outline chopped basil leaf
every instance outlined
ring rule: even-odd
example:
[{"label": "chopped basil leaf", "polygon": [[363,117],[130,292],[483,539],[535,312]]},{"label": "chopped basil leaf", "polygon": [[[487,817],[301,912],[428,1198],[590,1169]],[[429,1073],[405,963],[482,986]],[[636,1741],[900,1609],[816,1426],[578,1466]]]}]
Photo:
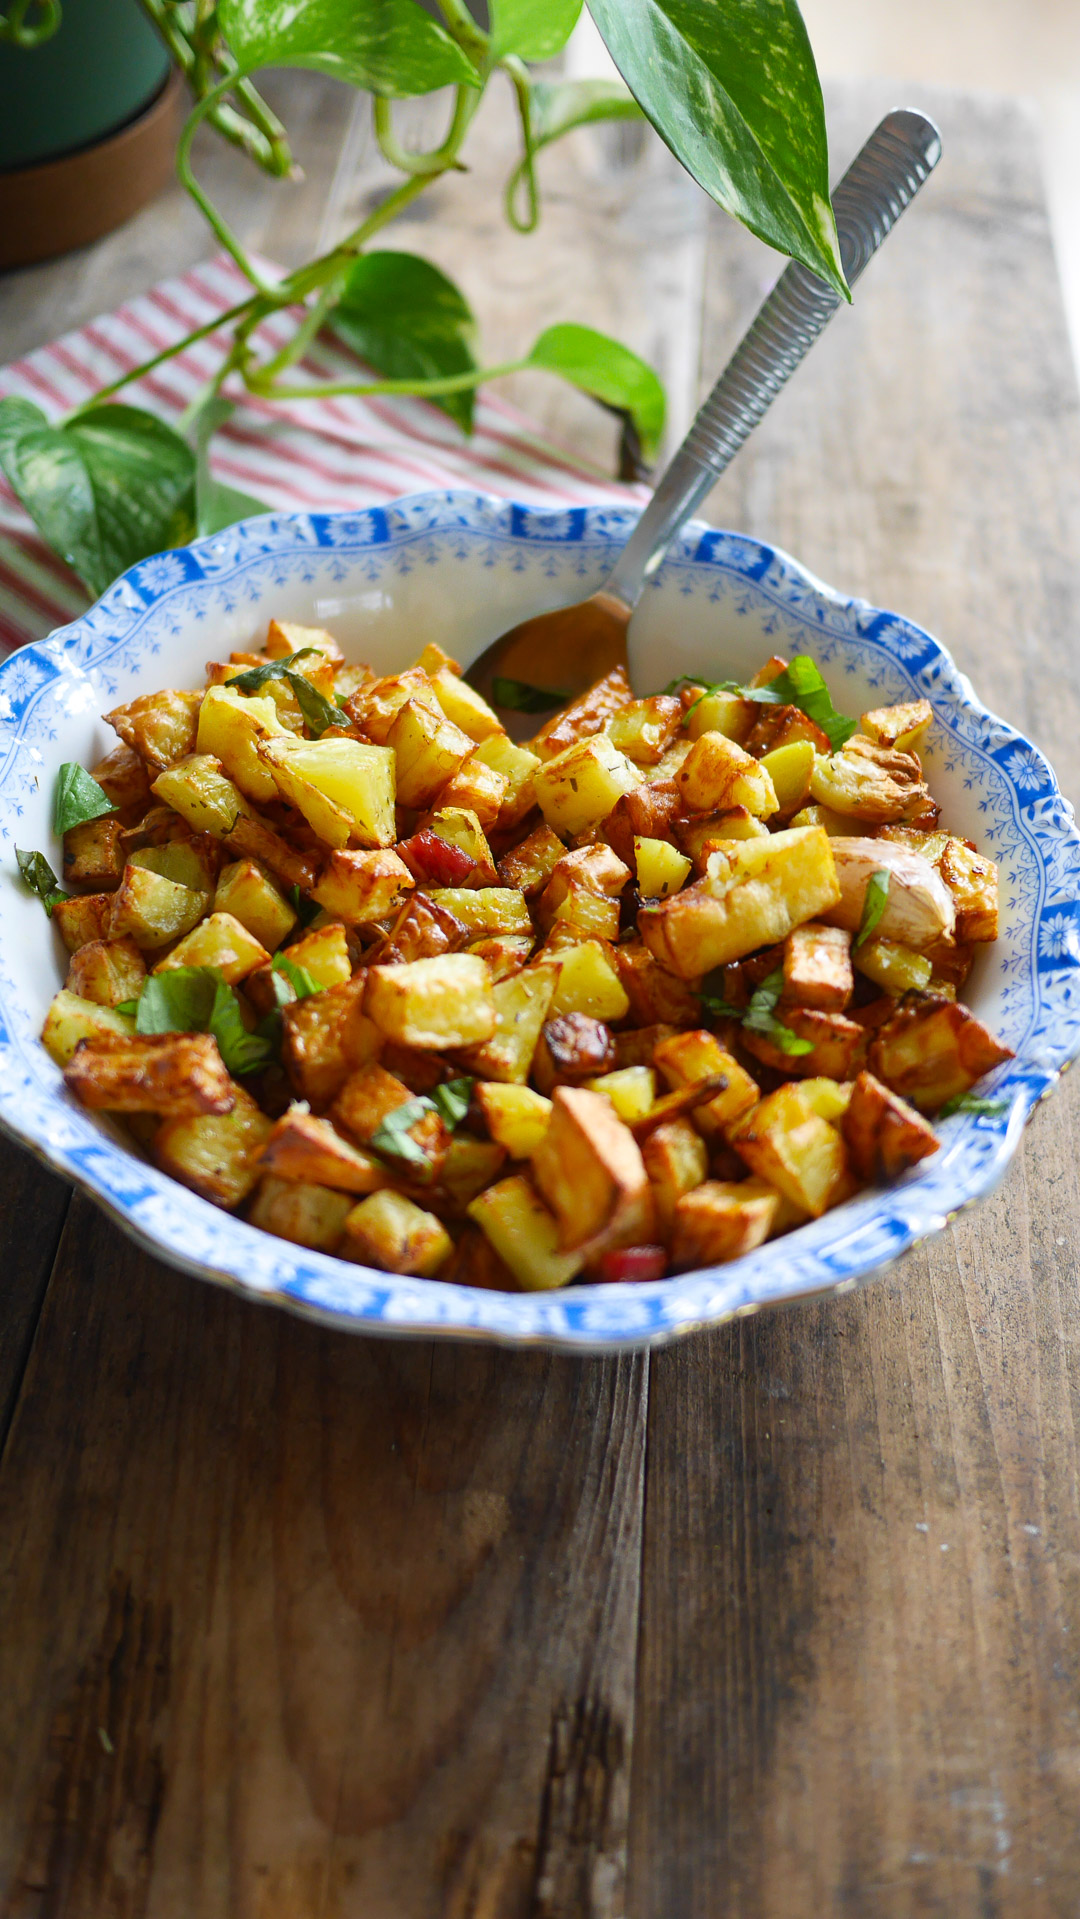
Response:
[{"label": "chopped basil leaf", "polygon": [[938,1114],[939,1119],[947,1118],[955,1114],[972,1114],[986,1116],[996,1116],[1008,1110],[1009,1102],[1003,1099],[994,1099],[978,1096],[972,1093],[966,1093],[954,1097],[944,1104]]},{"label": "chopped basil leaf", "polygon": [[890,874],[887,869],[876,869],[870,875],[865,894],[859,928],[853,943],[853,951],[857,951],[874,932],[882,918],[888,901]]},{"label": "chopped basil leaf", "polygon": [[725,997],[723,991],[723,968],[718,968],[705,975],[696,993],[702,1004],[714,1017],[742,1021],[745,1009],[734,1006]]},{"label": "chopped basil leaf", "polygon": [[227,684],[244,694],[258,694],[268,682],[275,679],[286,678],[296,662],[314,654],[318,649],[307,647],[283,658],[272,660],[240,672],[230,677]]},{"label": "chopped basil leaf", "polygon": [[474,1082],[473,1077],[462,1077],[440,1084],[432,1089],[431,1100],[449,1130],[453,1130],[465,1116],[469,1106]]},{"label": "chopped basil leaf", "polygon": [[663,691],[671,695],[685,685],[702,685],[702,691],[683,716],[684,727],[698,705],[706,698],[720,692],[728,692],[755,703],[795,706],[818,725],[827,736],[833,751],[837,751],[856,730],[856,721],[836,712],[826,684],[817,666],[809,656],[799,655],[773,680],[760,687],[746,686],[732,679],[708,683],[686,674],[671,682]]},{"label": "chopped basil leaf", "polygon": [[219,976],[214,969],[203,967],[181,967],[150,975],[143,984],[137,1006],[137,1031],[143,1035],[208,1030]]},{"label": "chopped basil leaf", "polygon": [[276,1050],[268,1037],[256,1032],[249,1032],[244,1025],[236,992],[218,975],[207,1029],[215,1039],[225,1067],[230,1074],[240,1077],[263,1069],[273,1060]]},{"label": "chopped basil leaf", "polygon": [[290,890],[290,898],[301,925],[306,927],[316,918],[321,910],[319,903],[302,895],[300,887],[297,882]]},{"label": "chopped basil leaf", "polygon": [[276,953],[271,963],[271,984],[278,1007],[283,1006],[324,990],[322,986],[305,967],[289,959],[285,953]]},{"label": "chopped basil leaf", "polygon": [[543,689],[517,679],[497,677],[492,681],[492,695],[496,704],[504,708],[529,714],[539,714],[567,701],[571,696],[564,692]]},{"label": "chopped basil leaf", "polygon": [[408,1130],[429,1111],[434,1110],[432,1101],[421,1096],[406,1102],[388,1114],[368,1142],[373,1149],[386,1157],[397,1158],[410,1163],[426,1165],[427,1155]]},{"label": "chopped basil leaf", "polygon": [[21,877],[25,883],[40,899],[47,913],[51,918],[53,906],[67,899],[71,896],[59,888],[57,877],[43,854],[37,851],[24,851],[15,847],[15,854]]},{"label": "chopped basil leaf", "polygon": [[794,1033],[777,1018],[774,1010],[783,990],[784,977],[782,968],[777,968],[756,990],[743,1017],[743,1025],[747,1030],[761,1034],[769,1039],[789,1056],[801,1056],[813,1051],[813,1043]]},{"label": "chopped basil leaf", "polygon": [[61,765],[58,776],[54,805],[54,829],[59,837],[76,826],[118,810],[100,786],[79,763],[68,762]]},{"label": "chopped basil leaf", "polygon": [[117,1004],[113,1009],[116,1013],[126,1017],[137,1018],[139,1002],[137,997]]},{"label": "chopped basil leaf", "polygon": [[295,695],[305,721],[314,737],[319,738],[329,726],[348,723],[348,716],[340,702],[328,700],[303,674],[295,670],[295,663],[319,650],[308,646],[291,655],[246,670],[228,680],[227,684],[246,694],[256,694],[272,679],[284,679]]}]

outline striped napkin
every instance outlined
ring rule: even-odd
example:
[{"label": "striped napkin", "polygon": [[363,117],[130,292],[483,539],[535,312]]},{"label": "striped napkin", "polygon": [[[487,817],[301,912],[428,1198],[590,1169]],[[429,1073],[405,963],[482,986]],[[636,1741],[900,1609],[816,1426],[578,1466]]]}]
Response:
[{"label": "striped napkin", "polygon": [[[529,419],[490,390],[478,392],[474,434],[468,441],[440,409],[419,399],[342,397],[308,401],[268,402],[240,391],[235,413],[214,438],[213,475],[283,510],[352,509],[428,488],[466,487],[542,505],[648,498],[646,487],[621,485],[549,442]],[[55,418],[243,298],[251,290],[233,262],[226,255],[203,264],[0,370],[0,397],[23,395]],[[84,611],[89,601],[77,578],[46,548],[9,488],[0,477],[0,653],[40,637]],[[221,362],[221,340],[211,334],[122,391],[120,398],[175,424],[194,395]],[[324,380],[356,377],[358,362],[346,349],[320,339],[298,364],[307,375]],[[277,348],[291,336],[301,314],[290,308],[266,323],[260,336]]]}]

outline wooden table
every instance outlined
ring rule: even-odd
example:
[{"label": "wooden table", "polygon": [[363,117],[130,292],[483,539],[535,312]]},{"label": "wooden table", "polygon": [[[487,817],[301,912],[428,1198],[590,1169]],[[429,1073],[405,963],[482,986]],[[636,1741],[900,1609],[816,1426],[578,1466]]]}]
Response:
[{"label": "wooden table", "polygon": [[[1080,1907],[1078,1084],[1039,1112],[1001,1192],[859,1294],[750,1318],[647,1358],[584,1360],[336,1336],[179,1277],[136,1252],[90,1205],[6,1146],[3,1161],[0,1531],[0,1877],[7,1919],[711,1919],[1073,1918]],[[945,638],[986,697],[1050,752],[1067,791],[1080,792],[1080,432],[1031,123],[1013,103],[919,94],[943,125],[946,158],[922,199],[711,502],[711,517],[778,540],[835,583],[899,607]],[[454,265],[476,298],[496,358],[556,315],[610,325],[662,363],[683,416],[702,371],[712,377],[776,269],[770,256],[713,212],[650,141],[588,137],[549,158],[547,227],[529,241],[500,233],[494,192],[509,149],[498,112],[481,128],[473,175],[440,188],[439,219],[396,234]],[[0,356],[28,346],[199,255],[203,231],[174,194],[87,255],[4,283]],[[326,233],[380,180],[342,95],[306,78],[288,90],[309,189],[244,188],[234,162],[208,158],[250,237],[286,260],[306,246],[344,141]],[[535,381],[522,397],[603,460],[612,454],[608,422]],[[892,97],[867,86],[832,95],[835,159],[843,164]]]}]

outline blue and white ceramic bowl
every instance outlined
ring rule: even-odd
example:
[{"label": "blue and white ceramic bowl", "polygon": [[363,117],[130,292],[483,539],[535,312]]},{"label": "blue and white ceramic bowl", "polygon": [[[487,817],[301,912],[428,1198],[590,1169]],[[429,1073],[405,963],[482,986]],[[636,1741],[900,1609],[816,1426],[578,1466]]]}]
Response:
[{"label": "blue and white ceramic bowl", "polygon": [[943,1149],[888,1189],[869,1190],[828,1216],[732,1264],[652,1284],[576,1287],[550,1294],[509,1295],[383,1274],[296,1247],[217,1210],[139,1159],[104,1122],[71,1101],[36,1036],[67,963],[57,933],[17,879],[13,846],[40,848],[59,861],[49,822],[55,769],[65,759],[91,764],[114,742],[99,716],[112,705],[163,686],[200,684],[206,661],[261,641],[269,615],[330,626],[350,654],[386,671],[401,667],[432,639],[465,662],[523,615],[582,597],[600,582],[636,518],[632,509],[595,507],[547,512],[459,492],[425,494],[359,513],[262,518],[135,567],[84,617],[0,666],[0,1124],[89,1194],[150,1251],[180,1268],[353,1331],[478,1337],[576,1350],[643,1346],[778,1300],[848,1287],[936,1230],[1001,1178],[1033,1107],[1080,1048],[1080,838],[1046,761],[1020,734],[984,710],[940,643],[901,617],[835,593],[778,550],[745,537],[691,525],[652,585],[633,622],[631,670],[636,688],[650,692],[684,671],[740,678],[771,652],[812,654],[827,676],[838,707],[850,712],[927,695],[935,705],[927,774],[950,827],[973,838],[1001,867],[1002,932],[998,944],[981,950],[965,997],[1017,1054],[990,1082],[1003,1107],[997,1116],[958,1116],[942,1124]]}]

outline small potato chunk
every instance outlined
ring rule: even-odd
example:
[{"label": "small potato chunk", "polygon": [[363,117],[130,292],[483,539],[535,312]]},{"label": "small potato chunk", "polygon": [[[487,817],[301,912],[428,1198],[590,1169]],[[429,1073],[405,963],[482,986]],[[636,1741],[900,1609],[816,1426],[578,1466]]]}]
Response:
[{"label": "small potato chunk", "polygon": [[[318,662],[336,668],[345,663],[345,656],[338,642],[327,629],[271,619],[268,626],[265,650],[269,659],[282,659],[305,650],[318,656]],[[312,658],[301,662],[299,668],[306,676],[318,663]]]},{"label": "small potato chunk", "polygon": [[313,1183],[298,1182],[263,1173],[247,1214],[250,1223],[291,1242],[332,1254],[340,1244],[346,1219],[354,1204],[350,1196]]},{"label": "small potato chunk", "polygon": [[690,739],[694,740],[711,731],[715,731],[740,744],[744,744],[760,713],[759,705],[731,692],[719,692],[704,695],[704,688],[685,688],[684,696],[688,701],[686,706],[685,731]]},{"label": "small potato chunk", "polygon": [[602,733],[605,727],[633,698],[626,668],[619,665],[554,714],[540,729],[532,743],[535,751],[545,761],[549,761],[573,744]]},{"label": "small potato chunk", "polygon": [[382,1048],[382,1035],[362,1011],[367,975],[361,972],[344,984],[301,999],[283,1008],[283,1065],[298,1096],[321,1108],[336,1096],[352,1072],[374,1061]]},{"label": "small potato chunk", "polygon": [[153,969],[156,974],[183,967],[213,967],[220,971],[227,984],[236,985],[269,960],[269,954],[259,941],[230,913],[212,913],[177,944]]},{"label": "small potato chunk", "polygon": [[504,783],[498,818],[500,828],[509,829],[523,819],[535,803],[534,775],[541,762],[538,755],[527,748],[509,740],[504,731],[487,738],[478,744],[473,758],[498,776]]},{"label": "small potato chunk", "polygon": [[505,1149],[495,1141],[478,1139],[465,1133],[456,1133],[451,1137],[440,1176],[438,1198],[432,1201],[446,1208],[447,1215],[456,1219],[462,1217],[471,1201],[501,1174],[507,1155]]},{"label": "small potato chunk", "polygon": [[227,1209],[237,1206],[249,1196],[259,1176],[259,1157],[272,1125],[246,1090],[236,1087],[234,1109],[225,1115],[166,1119],[156,1133],[152,1147],[153,1157],[161,1169],[213,1203]]},{"label": "small potato chunk", "polygon": [[335,848],[345,846],[351,838],[364,847],[391,847],[396,837],[394,756],[389,747],[365,744],[350,738],[325,738],[317,740],[271,739],[259,742],[259,756],[271,771],[282,797],[300,810],[320,839]]},{"label": "small potato chunk", "polygon": [[568,1285],[585,1263],[585,1252],[560,1250],[559,1223],[540,1198],[530,1180],[522,1174],[508,1176],[479,1195],[468,1207],[469,1216],[482,1230],[523,1291],[549,1290]]},{"label": "small potato chunk", "polygon": [[678,836],[678,817],[682,809],[681,797],[674,778],[662,779],[655,776],[622,795],[600,826],[601,835],[630,871],[635,870],[635,842],[637,838],[659,839],[671,842]]},{"label": "small potato chunk", "polygon": [[554,962],[540,962],[494,984],[492,994],[496,1025],[490,1038],[461,1050],[459,1062],[468,1071],[488,1080],[524,1085],[529,1076],[541,1030],[551,1007],[560,976],[560,965]]},{"label": "small potato chunk", "polygon": [[613,943],[618,940],[621,921],[620,906],[618,900],[601,896],[575,882],[555,910],[553,924],[563,929],[572,929],[574,937],[580,939],[595,938]]},{"label": "small potato chunk", "polygon": [[685,983],[658,963],[641,941],[629,940],[614,949],[619,979],[629,999],[631,1019],[640,1027],[664,1024],[674,1027],[697,1027],[701,1017],[701,1003]]},{"label": "small potato chunk", "polygon": [[467,950],[484,959],[492,978],[493,984],[497,984],[521,971],[530,958],[535,941],[532,935],[505,935],[470,942]]},{"label": "small potato chunk", "polygon": [[657,1127],[641,1144],[642,1157],[652,1189],[658,1230],[665,1243],[669,1240],[673,1225],[676,1202],[701,1184],[707,1178],[708,1154],[704,1139],[688,1118],[675,1118]]},{"label": "small potato chunk", "polygon": [[391,1177],[383,1163],[348,1142],[327,1119],[316,1117],[300,1105],[292,1105],[274,1124],[261,1156],[262,1167],[284,1180],[310,1183],[342,1192],[363,1195],[380,1189],[391,1182]]},{"label": "small potato chunk", "polygon": [[604,734],[572,743],[537,769],[534,777],[535,795],[548,826],[568,836],[583,833],[609,814],[621,796],[640,783],[641,775],[631,763]]},{"label": "small potato chunk", "polygon": [[777,796],[768,772],[737,744],[720,733],[705,732],[696,738],[675,779],[685,808],[690,813],[707,813],[743,805],[755,816],[766,818],[778,810]]},{"label": "small potato chunk", "polygon": [[706,871],[709,855],[726,841],[761,838],[769,836],[769,828],[745,807],[737,807],[724,812],[706,814],[695,819],[676,821],[675,832],[678,844],[691,859],[697,871],[702,874]]},{"label": "small potato chunk", "polygon": [[808,1043],[812,1050],[805,1053],[790,1054],[770,1036],[743,1028],[742,1043],[755,1058],[790,1077],[825,1077],[831,1080],[844,1081],[851,1077],[864,1050],[866,1037],[863,1027],[841,1013],[830,1013],[804,1007],[782,1007],[780,1016],[783,1025],[799,1039]]},{"label": "small potato chunk", "polygon": [[396,716],[410,700],[426,705],[436,717],[441,711],[429,677],[421,667],[412,667],[400,674],[383,677],[369,682],[347,702],[348,712],[359,728],[373,741],[384,747]]},{"label": "small potato chunk", "polygon": [[940,1142],[932,1129],[917,1111],[868,1072],[864,1071],[857,1076],[841,1125],[855,1176],[868,1185],[894,1179],[910,1166],[939,1150]]},{"label": "small potato chunk", "polygon": [[64,1070],[65,1083],[83,1105],[95,1110],[162,1113],[174,1117],[231,1112],[239,1090],[227,1074],[214,1039],[205,1033],[171,1033],[151,1036],[135,1035],[125,1039],[91,1038],[81,1043]]},{"label": "small potato chunk", "polygon": [[197,754],[214,756],[227,775],[246,796],[257,804],[265,804],[277,798],[277,787],[271,772],[260,759],[257,751],[259,741],[273,737],[289,737],[289,730],[281,724],[274,700],[269,696],[247,696],[228,684],[209,688],[200,709],[197,739]]},{"label": "small potato chunk", "polygon": [[385,939],[372,949],[370,956],[373,963],[386,965],[430,958],[456,951],[466,943],[468,936],[465,928],[448,909],[440,905],[424,892],[417,890],[406,902]]},{"label": "small potato chunk", "polygon": [[830,841],[840,893],[839,899],[828,909],[828,921],[856,932],[861,922],[868,883],[875,870],[888,872],[889,881],[884,913],[874,930],[876,937],[896,941],[920,951],[937,940],[954,936],[955,910],[952,896],[926,856],[886,839],[834,838]]},{"label": "small potato chunk", "polygon": [[840,896],[831,843],[822,829],[813,827],[775,832],[764,838],[728,843],[710,856],[706,877],[667,900],[639,912],[638,923],[642,939],[658,961],[682,979],[691,979],[785,937],[794,927],[836,905]]},{"label": "small potato chunk", "polygon": [[514,889],[491,886],[477,889],[449,887],[433,888],[429,897],[464,927],[469,938],[493,937],[502,934],[532,934],[532,924],[528,907],[522,895]]},{"label": "small potato chunk", "polygon": [[931,959],[898,942],[874,938],[865,942],[852,957],[857,970],[889,994],[898,998],[908,991],[925,989],[931,981],[933,970]]},{"label": "small potato chunk", "polygon": [[532,806],[530,780],[528,803],[521,803],[512,797],[513,789],[509,775],[489,764],[481,756],[488,748],[501,756],[503,735],[486,740],[445,785],[438,796],[438,810],[457,808],[465,809],[474,813],[484,831],[495,826],[506,827],[517,823]]},{"label": "small potato chunk", "polygon": [[731,1133],[730,1142],[754,1174],[776,1188],[796,1206],[815,1218],[851,1195],[854,1185],[845,1145],[836,1124],[807,1109],[796,1087],[786,1086],[762,1099],[740,1126]]},{"label": "small potato chunk", "polygon": [[165,689],[155,693],[144,695],[107,713],[104,717],[128,746],[134,749],[148,766],[162,770],[194,751],[198,712],[204,694],[185,690]]},{"label": "small potato chunk", "polygon": [[497,877],[492,853],[478,816],[472,809],[458,805],[441,805],[424,816],[418,830],[433,836],[441,844],[467,856],[473,863],[473,869],[466,880],[458,881],[437,872],[425,873],[419,884],[467,884],[471,886],[496,885]]},{"label": "small potato chunk", "polygon": [[671,696],[658,695],[648,699],[632,701],[624,707],[608,722],[605,730],[619,750],[640,766],[652,766],[658,763],[680,729],[683,711],[681,701]]},{"label": "small potato chunk", "polygon": [[153,950],[185,934],[201,919],[210,902],[208,894],[193,891],[143,867],[130,863],[125,867],[121,885],[113,896],[108,928],[109,939],[119,939],[129,935],[142,950]]},{"label": "small potato chunk", "polygon": [[614,948],[601,940],[573,941],[569,944],[549,945],[542,949],[545,957],[558,958],[561,970],[551,1008],[552,1016],[579,1013],[610,1023],[625,1018],[629,1010],[629,999],[619,977]]},{"label": "small potato chunk", "polygon": [[931,704],[926,698],[911,702],[870,710],[862,715],[860,722],[863,733],[878,745],[907,753],[918,752],[933,716]]},{"label": "small potato chunk", "polygon": [[578,1013],[554,1017],[546,1022],[541,1032],[533,1065],[534,1076],[541,1091],[547,1094],[557,1085],[576,1084],[614,1068],[616,1060],[614,1040],[607,1025],[597,1019]]},{"label": "small potato chunk", "polygon": [[[413,1104],[414,1096],[408,1087],[378,1064],[369,1064],[351,1075],[335,1099],[330,1116],[333,1122],[363,1147],[369,1144],[389,1117],[404,1106]],[[421,1110],[406,1129],[413,1146],[423,1157],[421,1161],[393,1156],[391,1162],[397,1174],[406,1173],[410,1183],[431,1184],[437,1179],[446,1156],[449,1138],[444,1122],[435,1110]]]},{"label": "small potato chunk", "polygon": [[474,744],[469,736],[443,716],[416,701],[409,701],[397,712],[385,742],[394,752],[396,763],[396,797],[400,805],[416,808],[428,806],[471,755]]},{"label": "small potato chunk", "polygon": [[758,707],[758,716],[744,744],[750,753],[765,760],[793,745],[809,746],[818,753],[828,754],[832,749],[828,737],[818,725],[797,707],[790,705]]},{"label": "small potato chunk", "polygon": [[340,849],[332,853],[312,891],[313,898],[330,913],[353,926],[383,919],[398,908],[415,883],[409,868],[394,850],[380,848],[367,850]]},{"label": "small potato chunk", "polygon": [[562,1250],[588,1249],[590,1253],[620,1245],[650,1242],[655,1235],[651,1191],[638,1144],[604,1096],[579,1088],[561,1086],[555,1089],[550,1125],[533,1156],[533,1175],[539,1192],[557,1218]]},{"label": "small potato chunk", "polygon": [[760,764],[771,780],[777,797],[779,813],[789,816],[807,803],[816,756],[813,741],[801,737],[778,745],[763,755]]},{"label": "small potato chunk", "polygon": [[829,1012],[842,1012],[848,1004],[854,989],[850,935],[845,929],[811,921],[792,930],[784,944],[783,970],[784,974],[783,1003]]},{"label": "small potato chunk", "polygon": [[119,885],[125,863],[122,826],[116,817],[109,815],[90,820],[68,830],[63,837],[63,885],[77,892],[94,893],[113,890]]},{"label": "small potato chunk", "polygon": [[86,943],[72,956],[65,983],[65,989],[81,998],[112,1008],[138,996],[146,976],[146,966],[139,948],[129,936],[117,941],[95,941]]},{"label": "small potato chunk", "polygon": [[547,1128],[551,1112],[551,1101],[526,1085],[480,1082],[473,1088],[473,1095],[483,1115],[491,1136],[514,1159],[528,1159],[539,1144]]},{"label": "small potato chunk", "polygon": [[221,839],[233,831],[239,818],[251,814],[251,807],[236,784],[226,776],[219,762],[213,756],[194,754],[185,758],[158,775],[151,788],[154,794],[177,812],[195,832]]},{"label": "small potato chunk", "polygon": [[457,953],[395,966],[374,965],[369,969],[365,1012],[388,1038],[422,1048],[466,1047],[492,1038],[496,1028],[496,1009],[490,977],[483,960],[472,954]]},{"label": "small potato chunk", "polygon": [[506,731],[490,706],[450,665],[443,664],[436,670],[429,668],[431,685],[439,705],[446,718],[467,735],[475,744]]},{"label": "small potato chunk", "polygon": [[781,1196],[763,1180],[752,1179],[738,1182],[705,1181],[694,1190],[681,1196],[675,1203],[671,1239],[671,1270],[682,1272],[731,1261],[761,1245],[770,1234]]},{"label": "small potato chunk", "polygon": [[110,892],[80,896],[57,902],[52,909],[52,916],[67,950],[74,954],[83,944],[107,938],[114,897]]},{"label": "small potato chunk", "polygon": [[275,950],[297,923],[296,912],[263,868],[251,859],[234,862],[224,867],[218,878],[213,904],[215,913],[226,913],[238,920],[269,954]]},{"label": "small potato chunk", "polygon": [[292,963],[305,969],[320,987],[327,988],[344,985],[351,977],[352,971],[345,928],[336,923],[312,929],[285,949],[285,955]]},{"label": "small potato chunk", "polygon": [[956,912],[955,938],[961,943],[993,942],[998,938],[998,870],[995,862],[980,855],[963,840],[950,836],[942,850],[938,866],[940,876],[952,895]]},{"label": "small potato chunk", "polygon": [[910,816],[929,797],[917,756],[878,745],[863,736],[855,735],[835,754],[816,761],[809,789],[812,800],[837,812],[880,825]]},{"label": "small potato chunk", "polygon": [[912,995],[903,1001],[891,1019],[878,1028],[869,1047],[869,1066],[876,1076],[922,1112],[934,1113],[946,1102],[969,1091],[982,1076],[1014,1054],[998,1040],[965,1007],[934,994]]},{"label": "small potato chunk", "polygon": [[656,1092],[656,1077],[652,1069],[644,1065],[619,1068],[603,1073],[584,1082],[588,1089],[602,1094],[609,1098],[617,1115],[624,1123],[631,1125],[650,1111],[655,1102]]},{"label": "small potato chunk", "polygon": [[218,844],[207,836],[189,836],[178,815],[172,814],[172,818],[184,836],[136,847],[128,855],[129,863],[144,868],[206,897],[208,906],[216,887],[219,869]]},{"label": "small potato chunk", "polygon": [[41,1035],[41,1044],[57,1066],[65,1067],[84,1040],[99,1039],[121,1041],[135,1036],[135,1020],[97,1002],[85,999],[64,988],[54,996],[47,1012]]},{"label": "small potato chunk", "polygon": [[663,898],[678,891],[692,871],[692,860],[667,841],[636,836],[634,845],[636,869],[639,891],[645,898]]},{"label": "small potato chunk", "polygon": [[759,1088],[753,1079],[706,1029],[698,1029],[663,1040],[654,1048],[654,1063],[673,1093],[705,1083],[714,1088],[704,1102],[692,1109],[693,1123],[706,1139],[726,1133],[752,1110],[759,1097]]},{"label": "small potato chunk", "polygon": [[629,868],[607,844],[597,843],[561,855],[554,867],[537,909],[541,926],[549,925],[559,908],[577,892],[583,891],[608,900],[617,900],[631,876]]},{"label": "small potato chunk", "polygon": [[452,1240],[440,1220],[391,1188],[365,1198],[352,1208],[346,1220],[344,1239],[340,1249],[342,1257],[386,1271],[432,1279],[453,1253]]},{"label": "small potato chunk", "polygon": [[498,872],[502,886],[515,888],[527,897],[542,892],[565,854],[563,843],[549,827],[543,824],[538,826],[523,840],[499,861]]},{"label": "small potato chunk", "polygon": [[141,813],[150,803],[150,790],[145,763],[131,746],[121,743],[90,769],[91,775],[116,807],[129,815],[137,810]]},{"label": "small potato chunk", "polygon": [[315,882],[321,862],[320,855],[292,846],[264,821],[242,817],[226,838],[226,843],[235,854],[253,858],[264,865],[288,887],[299,886],[302,892],[309,891]]}]

